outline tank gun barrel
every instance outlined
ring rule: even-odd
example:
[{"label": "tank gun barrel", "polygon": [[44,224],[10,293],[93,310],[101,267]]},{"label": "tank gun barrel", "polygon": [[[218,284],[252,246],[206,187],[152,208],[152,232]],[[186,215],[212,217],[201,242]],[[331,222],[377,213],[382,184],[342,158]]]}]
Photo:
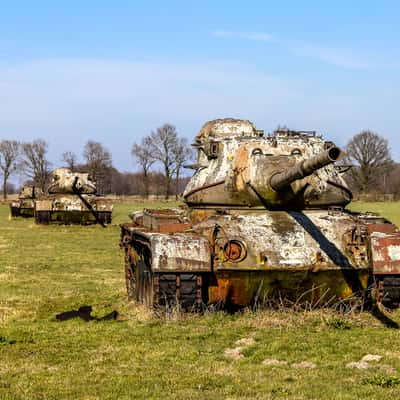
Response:
[{"label": "tank gun barrel", "polygon": [[293,182],[304,178],[310,175],[317,170],[338,160],[342,153],[340,148],[334,146],[329,148],[329,149],[310,158],[302,161],[290,168],[276,173],[272,175],[269,182],[272,189],[276,191],[281,191]]}]

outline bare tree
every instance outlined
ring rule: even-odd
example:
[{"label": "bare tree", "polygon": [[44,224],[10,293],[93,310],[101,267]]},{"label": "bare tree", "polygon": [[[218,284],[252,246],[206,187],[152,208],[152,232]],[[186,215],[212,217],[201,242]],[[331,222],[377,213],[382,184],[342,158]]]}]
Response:
[{"label": "bare tree", "polygon": [[83,156],[86,162],[86,166],[88,171],[93,178],[97,183],[97,187],[98,191],[104,193],[110,190],[111,184],[111,178],[112,160],[111,153],[99,142],[89,140],[84,147]]},{"label": "bare tree", "polygon": [[62,153],[62,160],[67,166],[71,171],[75,171],[77,164],[77,155],[74,153],[70,151],[69,151]]},{"label": "bare tree", "polygon": [[174,159],[175,165],[175,195],[177,200],[180,191],[179,189],[180,177],[180,173],[184,163],[192,157],[192,149],[188,146],[186,138],[179,138],[176,147],[172,151]]},{"label": "bare tree", "polygon": [[40,189],[44,191],[48,179],[50,174],[49,168],[51,163],[46,159],[48,144],[44,139],[38,139],[32,142],[24,143],[23,142],[22,147],[23,159],[21,165],[26,174],[31,178],[36,185],[40,187]]},{"label": "bare tree", "polygon": [[142,139],[140,144],[134,143],[131,152],[136,161],[141,167],[143,174],[143,182],[144,194],[146,198],[149,196],[149,174],[151,166],[155,163],[155,159],[153,156],[151,151],[152,147],[152,143],[151,138],[147,136]]},{"label": "bare tree", "polygon": [[369,130],[364,130],[352,138],[346,147],[346,159],[355,166],[349,170],[348,174],[352,182],[361,192],[368,192],[376,185],[389,170],[392,163],[390,149],[388,145],[388,141],[376,133]]},{"label": "bare tree", "polygon": [[0,169],[3,174],[3,198],[7,200],[7,191],[8,187],[7,183],[10,175],[16,171],[18,166],[18,158],[20,154],[20,143],[14,140],[2,140],[0,143]]},{"label": "bare tree", "polygon": [[150,152],[156,161],[160,162],[164,169],[165,181],[165,198],[168,199],[171,192],[171,186],[173,178],[179,168],[180,171],[186,151],[182,151],[185,147],[185,142],[179,139],[175,126],[169,124],[165,124],[158,128],[150,134]]}]

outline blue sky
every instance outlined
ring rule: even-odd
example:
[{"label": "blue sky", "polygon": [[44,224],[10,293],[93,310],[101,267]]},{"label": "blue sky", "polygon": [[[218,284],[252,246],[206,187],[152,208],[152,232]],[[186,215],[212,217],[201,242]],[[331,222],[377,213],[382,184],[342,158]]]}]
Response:
[{"label": "blue sky", "polygon": [[164,122],[174,123],[181,134],[191,139],[206,120],[222,117],[250,118],[261,129],[271,131],[280,123],[295,129],[316,129],[341,146],[362,129],[371,129],[388,138],[394,159],[400,162],[400,145],[398,141],[400,121],[400,3],[393,1],[223,1],[39,1],[0,1],[0,137],[30,140],[41,137],[49,141],[52,161],[55,168],[60,162],[61,153],[70,149],[80,153],[87,139],[100,140],[112,153],[115,166],[123,170],[134,170],[134,165],[130,153],[131,144]]}]

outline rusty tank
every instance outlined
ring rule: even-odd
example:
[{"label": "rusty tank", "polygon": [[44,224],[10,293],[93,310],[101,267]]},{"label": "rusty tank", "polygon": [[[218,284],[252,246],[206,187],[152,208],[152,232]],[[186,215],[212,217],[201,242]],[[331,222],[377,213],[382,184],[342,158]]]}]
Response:
[{"label": "rusty tank", "polygon": [[83,173],[73,172],[67,168],[60,168],[52,171],[51,182],[47,190],[46,195],[35,201],[35,222],[38,224],[58,223],[63,224],[81,224],[85,225],[98,223],[104,226],[111,223],[113,206],[109,200],[96,194],[96,183],[88,173]]},{"label": "rusty tank", "polygon": [[287,300],[291,302],[309,302],[315,305],[336,304],[347,299],[372,300],[396,307],[400,299],[400,232],[394,224],[379,215],[356,213],[345,209],[353,197],[343,178],[343,166],[334,164],[340,159],[342,152],[333,143],[310,131],[278,130],[267,136],[248,120],[220,119],[205,123],[196,137],[194,146],[197,150],[197,163],[191,166],[195,171],[183,194],[185,205],[181,209],[159,210],[148,209],[131,214],[131,222],[121,225],[121,246],[125,251],[125,272],[128,297],[150,307],[178,305],[184,309],[200,309],[205,305],[212,305],[239,308],[274,300]]},{"label": "rusty tank", "polygon": [[21,189],[18,195],[18,199],[10,203],[10,213],[11,217],[26,217],[24,218],[34,217],[34,208],[35,200],[41,197],[43,194],[42,190],[36,186],[32,185],[24,185]]}]

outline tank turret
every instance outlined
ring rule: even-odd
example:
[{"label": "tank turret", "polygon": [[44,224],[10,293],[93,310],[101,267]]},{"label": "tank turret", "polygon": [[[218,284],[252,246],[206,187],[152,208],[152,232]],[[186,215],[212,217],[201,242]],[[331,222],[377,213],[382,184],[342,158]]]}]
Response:
[{"label": "tank turret", "polygon": [[53,171],[51,183],[48,189],[48,193],[52,194],[59,193],[69,193],[73,194],[77,192],[87,194],[96,194],[96,185],[95,183],[88,173],[83,173],[73,172],[67,168],[60,168]]},{"label": "tank turret", "polygon": [[195,166],[196,171],[184,193],[184,200],[192,207],[226,206],[231,207],[261,207],[271,209],[283,208],[288,209],[301,209],[318,207],[345,206],[351,199],[351,194],[339,172],[332,164],[340,158],[341,151],[330,142],[326,142],[314,132],[279,130],[268,136],[264,136],[262,131],[257,130],[249,121],[226,119],[208,122],[202,129],[196,139],[195,147],[198,151],[198,160]]}]

